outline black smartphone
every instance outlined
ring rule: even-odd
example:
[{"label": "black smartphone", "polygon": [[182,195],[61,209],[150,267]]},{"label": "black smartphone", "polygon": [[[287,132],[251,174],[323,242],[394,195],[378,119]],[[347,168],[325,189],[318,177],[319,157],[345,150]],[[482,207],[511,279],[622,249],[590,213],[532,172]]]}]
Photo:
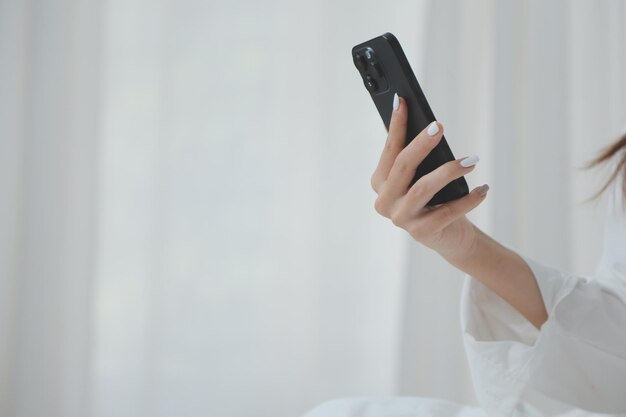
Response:
[{"label": "black smartphone", "polygon": [[[361,76],[364,84],[375,104],[386,128],[388,130],[391,117],[393,98],[395,93],[404,98],[408,106],[408,116],[405,146],[430,123],[436,120],[423,92],[396,37],[389,32],[357,45],[352,48],[353,61]],[[440,142],[429,154],[417,168],[415,175],[411,182],[411,186],[421,177],[445,163],[455,158],[444,136]],[[427,204],[431,206],[444,203],[464,196],[469,193],[468,184],[463,176],[452,181],[435,194]]]}]

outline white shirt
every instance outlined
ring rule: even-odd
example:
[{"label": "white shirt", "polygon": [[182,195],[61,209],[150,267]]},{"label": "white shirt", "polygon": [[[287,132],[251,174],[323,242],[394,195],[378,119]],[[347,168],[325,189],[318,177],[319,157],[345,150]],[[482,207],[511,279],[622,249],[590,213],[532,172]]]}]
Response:
[{"label": "white shirt", "polygon": [[581,277],[538,262],[527,256],[521,255],[532,269],[537,280],[548,314],[547,322],[538,330],[516,310],[477,280],[466,275],[462,297],[461,316],[465,347],[478,400],[484,410],[491,416],[588,416],[610,415],[626,416],[626,213],[622,209],[621,188],[617,182],[611,192],[605,225],[604,245],[602,257],[592,277]]},{"label": "white shirt", "polygon": [[553,417],[575,417],[626,416],[626,212],[623,208],[621,182],[616,181],[609,194],[602,256],[593,277],[585,277],[562,271],[521,254],[534,273],[549,317],[539,331],[516,310],[496,294],[470,275],[466,275],[461,300],[461,320],[464,342],[478,401],[481,407],[472,407],[441,400],[415,397],[393,398],[348,398],[326,402],[307,413],[304,417],[486,417]]}]

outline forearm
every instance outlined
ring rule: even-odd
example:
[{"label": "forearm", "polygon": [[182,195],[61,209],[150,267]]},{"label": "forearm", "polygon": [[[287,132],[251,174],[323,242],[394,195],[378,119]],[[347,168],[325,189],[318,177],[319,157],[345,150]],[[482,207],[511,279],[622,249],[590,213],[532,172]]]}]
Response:
[{"label": "forearm", "polygon": [[474,226],[477,236],[470,254],[461,260],[445,259],[452,265],[477,279],[505,300],[529,320],[538,329],[547,319],[547,312],[536,280],[532,271],[525,261],[517,253],[502,245],[481,231],[478,227]]}]

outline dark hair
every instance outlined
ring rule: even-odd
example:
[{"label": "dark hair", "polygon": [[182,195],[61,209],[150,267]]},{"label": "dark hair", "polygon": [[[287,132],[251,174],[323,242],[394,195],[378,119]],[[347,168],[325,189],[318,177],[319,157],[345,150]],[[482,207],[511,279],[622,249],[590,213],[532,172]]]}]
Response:
[{"label": "dark hair", "polygon": [[582,167],[584,169],[588,169],[607,162],[617,156],[618,160],[614,171],[601,189],[585,201],[593,200],[599,197],[620,174],[622,178],[622,192],[623,201],[626,202],[626,133],[622,137],[615,142],[602,149],[599,155]]}]

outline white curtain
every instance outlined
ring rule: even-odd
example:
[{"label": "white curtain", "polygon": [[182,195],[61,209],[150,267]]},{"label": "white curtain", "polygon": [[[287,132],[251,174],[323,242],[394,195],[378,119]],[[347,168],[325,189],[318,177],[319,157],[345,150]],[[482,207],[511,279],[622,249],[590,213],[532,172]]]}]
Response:
[{"label": "white curtain", "polygon": [[96,249],[97,173],[100,110],[100,65],[101,53],[100,6],[92,1],[25,2],[2,0],[0,4],[0,351],[0,416],[81,416],[88,405],[93,362],[91,356],[96,341],[93,337],[94,279],[99,254]]},{"label": "white curtain", "polygon": [[324,399],[350,395],[424,395],[474,402],[459,335],[458,301],[462,275],[375,213],[369,179],[384,141],[385,131],[348,55],[352,45],[390,30],[398,36],[457,157],[476,152],[481,158],[477,170],[467,178],[471,186],[490,183],[490,196],[469,218],[500,241],[547,263],[590,274],[600,253],[602,206],[577,204],[596,190],[604,176],[575,170],[621,131],[626,114],[626,7],[618,1],[431,2],[317,1],[257,1],[131,0],[45,2],[0,0],[0,192],[0,416],[295,416]]}]

